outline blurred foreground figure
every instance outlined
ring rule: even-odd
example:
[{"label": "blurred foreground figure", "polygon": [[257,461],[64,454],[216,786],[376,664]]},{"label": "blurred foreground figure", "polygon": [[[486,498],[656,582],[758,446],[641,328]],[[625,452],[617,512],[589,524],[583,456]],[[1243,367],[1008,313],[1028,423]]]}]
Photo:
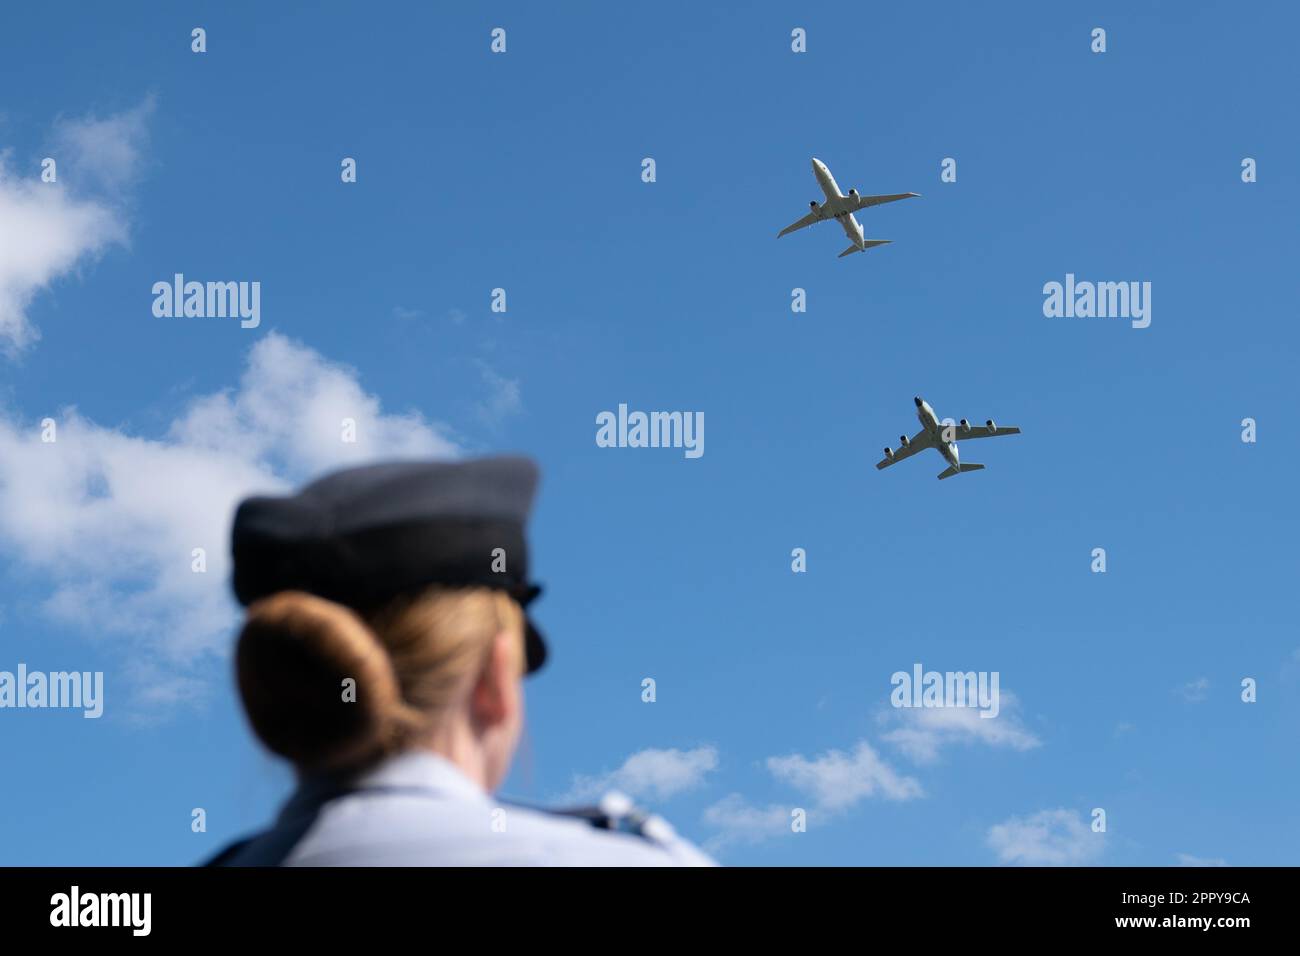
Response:
[{"label": "blurred foreground figure", "polygon": [[541,590],[528,581],[524,526],[537,484],[537,469],[527,458],[495,458],[451,464],[397,463],[349,469],[321,479],[291,497],[255,497],[240,504],[233,527],[234,590],[248,612],[236,651],[237,680],[250,723],[267,748],[295,764],[301,783],[270,830],[228,847],[210,862],[215,865],[699,865],[713,862],[657,817],[644,816],[616,793],[591,810],[553,813],[504,804],[490,796],[508,773],[523,722],[522,677],[542,666],[547,646],[523,609]]}]

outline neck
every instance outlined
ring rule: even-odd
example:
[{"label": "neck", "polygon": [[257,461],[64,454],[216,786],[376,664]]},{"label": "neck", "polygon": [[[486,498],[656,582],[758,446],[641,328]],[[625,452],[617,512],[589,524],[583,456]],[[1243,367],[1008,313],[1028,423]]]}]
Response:
[{"label": "neck", "polygon": [[485,756],[482,748],[469,727],[461,721],[451,721],[436,728],[419,744],[420,748],[437,754],[457,766],[466,776],[477,784],[486,792],[490,790]]}]

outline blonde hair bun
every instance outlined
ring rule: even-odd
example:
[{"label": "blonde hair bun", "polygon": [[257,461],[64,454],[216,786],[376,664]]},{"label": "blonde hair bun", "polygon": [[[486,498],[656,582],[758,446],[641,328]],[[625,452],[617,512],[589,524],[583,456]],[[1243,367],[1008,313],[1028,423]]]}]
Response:
[{"label": "blonde hair bun", "polygon": [[267,747],[307,772],[325,772],[362,764],[395,747],[415,718],[404,702],[392,659],[373,631],[355,612],[339,604],[301,591],[282,591],[251,604],[236,647],[236,678],[251,726]]}]

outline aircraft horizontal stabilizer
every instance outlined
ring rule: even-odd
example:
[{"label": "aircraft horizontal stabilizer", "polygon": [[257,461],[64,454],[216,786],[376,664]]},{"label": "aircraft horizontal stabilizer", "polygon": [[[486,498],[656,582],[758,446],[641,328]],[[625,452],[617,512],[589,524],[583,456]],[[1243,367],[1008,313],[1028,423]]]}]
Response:
[{"label": "aircraft horizontal stabilizer", "polygon": [[893,240],[865,240],[863,248],[859,249],[857,245],[852,245],[842,252],[838,257],[841,258],[856,252],[863,251],[878,246],[891,243]]},{"label": "aircraft horizontal stabilizer", "polygon": [[984,464],[970,463],[962,463],[959,470],[951,466],[937,476],[941,480],[954,476],[960,472],[964,473],[970,471],[981,470],[985,468]]}]

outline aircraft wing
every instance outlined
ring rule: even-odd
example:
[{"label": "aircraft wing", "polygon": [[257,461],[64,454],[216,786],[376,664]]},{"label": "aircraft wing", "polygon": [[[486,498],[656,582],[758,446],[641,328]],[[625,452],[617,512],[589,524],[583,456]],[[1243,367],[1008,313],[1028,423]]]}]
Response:
[{"label": "aircraft wing", "polygon": [[778,238],[792,232],[806,227],[819,221],[822,217],[819,211],[810,211],[807,215],[783,229],[778,234]]},{"label": "aircraft wing", "polygon": [[979,425],[971,424],[969,431],[963,431],[959,425],[954,427],[954,440],[961,441],[977,438],[995,437],[1020,433],[1020,428],[1013,426],[997,426],[993,429],[989,429],[986,425]]},{"label": "aircraft wing", "polygon": [[883,469],[907,458],[922,450],[932,447],[930,435],[927,431],[923,430],[914,435],[908,444],[897,449],[892,456],[887,456],[876,465],[877,469]]},{"label": "aircraft wing", "polygon": [[919,194],[912,192],[908,193],[870,196],[859,196],[855,205],[850,199],[849,202],[852,207],[850,211],[855,211],[877,205],[891,202],[908,198],[919,198]]}]

